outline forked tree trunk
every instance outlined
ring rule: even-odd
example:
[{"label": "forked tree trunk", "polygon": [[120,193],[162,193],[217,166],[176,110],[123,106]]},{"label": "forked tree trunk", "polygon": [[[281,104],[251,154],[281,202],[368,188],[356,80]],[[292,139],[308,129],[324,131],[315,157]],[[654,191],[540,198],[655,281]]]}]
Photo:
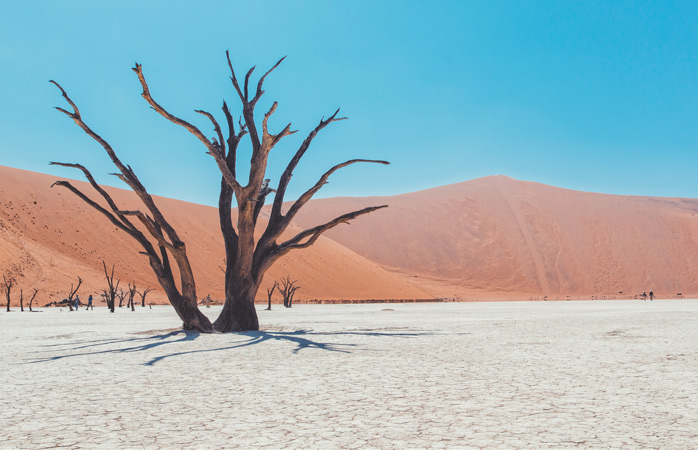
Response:
[{"label": "forked tree trunk", "polygon": [[146,297],[149,292],[153,290],[149,287],[146,287],[143,292],[138,292],[138,293],[141,297],[141,304],[143,308],[146,306]]}]

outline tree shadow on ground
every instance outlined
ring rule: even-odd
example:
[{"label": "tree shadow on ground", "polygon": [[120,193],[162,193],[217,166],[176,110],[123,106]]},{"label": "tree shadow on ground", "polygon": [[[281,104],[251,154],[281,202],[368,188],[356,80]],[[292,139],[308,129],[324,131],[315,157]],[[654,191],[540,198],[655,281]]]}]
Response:
[{"label": "tree shadow on ground", "polygon": [[[227,334],[232,337],[245,337],[245,339],[223,347],[196,349],[174,352],[157,356],[142,364],[152,366],[168,358],[190,354],[216,352],[236,349],[260,344],[273,340],[291,343],[295,345],[291,353],[296,354],[305,349],[316,349],[330,352],[351,353],[350,349],[357,347],[357,344],[328,342],[321,342],[317,337],[324,336],[357,336],[410,338],[435,334],[434,333],[402,329],[398,331],[385,331],[366,329],[361,330],[318,332],[310,330],[280,331],[252,331]],[[40,350],[32,353],[43,353],[70,352],[59,355],[39,357],[28,360],[28,364],[56,361],[69,358],[82,357],[104,354],[118,354],[147,351],[163,346],[169,346],[195,340],[203,336],[221,336],[182,330],[177,330],[161,334],[143,337],[119,338],[96,340],[83,340],[76,342],[56,343],[42,345],[47,350]],[[119,348],[106,348],[113,345],[119,345]]]}]

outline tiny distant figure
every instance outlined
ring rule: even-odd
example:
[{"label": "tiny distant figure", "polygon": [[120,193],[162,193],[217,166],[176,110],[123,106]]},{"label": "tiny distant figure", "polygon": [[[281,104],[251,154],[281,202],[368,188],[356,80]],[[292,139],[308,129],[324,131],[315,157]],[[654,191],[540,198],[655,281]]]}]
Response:
[{"label": "tiny distant figure", "polygon": [[645,301],[647,300],[647,294],[644,290],[641,296],[644,302]]},{"label": "tiny distant figure", "polygon": [[79,295],[77,296],[76,297],[74,301],[74,307],[77,312],[79,305]]},{"label": "tiny distant figure", "polygon": [[210,308],[211,299],[209,294],[208,293],[205,299],[206,308]]},{"label": "tiny distant figure", "polygon": [[649,297],[651,302],[652,301],[654,296],[654,294],[652,290],[649,293]]},{"label": "tiny distant figure", "polygon": [[86,310],[89,310],[91,308],[93,311],[93,296],[90,294],[88,298],[88,302],[86,308]]}]

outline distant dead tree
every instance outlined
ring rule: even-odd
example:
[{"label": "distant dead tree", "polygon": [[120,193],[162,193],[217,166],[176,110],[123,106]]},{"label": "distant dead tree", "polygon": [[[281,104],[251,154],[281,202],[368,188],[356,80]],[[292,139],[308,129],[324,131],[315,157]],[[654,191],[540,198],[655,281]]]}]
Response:
[{"label": "distant dead tree", "polygon": [[[73,311],[73,307],[74,303],[73,299],[75,295],[79,289],[83,281],[81,277],[79,275],[78,277],[78,282],[77,286],[74,287],[74,285],[71,281],[71,284],[68,297],[67,298],[67,303],[70,311]],[[64,301],[60,303],[65,303],[65,301]]]},{"label": "distant dead tree", "polygon": [[24,290],[20,289],[20,311],[23,312],[24,312],[23,303],[23,291]]},{"label": "distant dead tree", "polygon": [[32,312],[33,312],[32,307],[33,302],[39,290],[39,289],[34,288],[34,291],[31,298],[29,302],[29,311]]},{"label": "distant dead tree", "polygon": [[134,302],[134,298],[136,294],[137,290],[136,289],[136,284],[134,280],[133,285],[132,287],[130,283],[128,285],[128,298],[127,307],[130,307],[132,311],[135,311]]},{"label": "distant dead tree", "polygon": [[144,307],[147,305],[145,303],[147,294],[153,290],[150,287],[146,287],[142,292],[138,292],[141,298],[141,302],[143,308]]},{"label": "distant dead tree", "polygon": [[281,279],[278,289],[281,294],[283,298],[283,305],[288,308],[292,307],[293,298],[296,291],[301,288],[295,283],[298,283],[298,280],[293,280],[287,275]]},{"label": "distant dead tree", "polygon": [[273,293],[279,286],[278,281],[274,281],[274,283],[272,287],[267,289],[268,301],[268,305],[267,310],[271,310],[271,300]]},{"label": "distant dead tree", "polygon": [[106,302],[108,308],[113,314],[115,310],[115,304],[116,294],[120,280],[117,280],[116,284],[114,284],[114,265],[112,265],[111,274],[107,271],[106,263],[103,260],[103,266],[108,288],[103,290],[102,295]]},{"label": "distant dead tree", "polygon": [[119,303],[118,307],[121,308],[123,307],[123,302],[126,298],[127,294],[127,292],[122,289],[124,288],[120,288],[116,295],[119,299]]},{"label": "distant dead tree", "polygon": [[[169,121],[184,128],[203,144],[207,153],[213,157],[222,177],[219,198],[219,220],[225,248],[225,301],[222,311],[213,324],[198,308],[195,283],[185,244],[173,227],[166,219],[131,167],[121,161],[109,143],[85,123],[78,108],[62,87],[54,81],[71,110],[56,108],[71,119],[104,149],[118,170],[117,176],[129,186],[141,200],[146,211],[121,209],[84,166],[77,164],[51,162],[55,164],[81,170],[90,184],[108,205],[108,209],[94,201],[67,181],[58,181],[53,184],[68,189],[89,205],[107,217],[110,222],[138,242],[167,297],[182,321],[184,328],[203,332],[257,330],[259,326],[254,300],[265,273],[277,260],[292,250],[310,247],[327,230],[387,206],[374,206],[347,213],[323,224],[301,231],[291,238],[278,242],[302,207],[323,187],[335,171],[356,163],[389,164],[381,160],[353,159],[333,166],[283,212],[284,197],[295,169],[320,131],[332,123],[345,119],[338,116],[339,109],[326,119],[322,118],[302,142],[286,166],[275,189],[271,188],[266,174],[268,158],[273,148],[284,138],[295,133],[290,123],[277,133],[270,132],[268,124],[278,105],[275,101],[264,114],[260,125],[255,118],[255,109],[264,92],[263,84],[267,76],[278,67],[285,58],[281,59],[249,89],[254,67],[247,72],[242,85],[238,80],[228,52],[226,52],[232,84],[240,100],[242,112],[237,126],[226,102],[221,105],[227,127],[227,137],[214,115],[202,110],[195,110],[210,122],[216,135],[210,138],[196,126],[172,114],[153,98],[141,65],[136,63],[134,69],[142,88],[142,96],[152,109]],[[252,152],[248,174],[238,178],[236,165],[238,145],[245,135],[249,137]],[[272,192],[275,196],[264,232],[255,234],[258,219],[267,197]],[[231,213],[233,197],[237,204],[237,222],[234,227]],[[170,256],[174,259],[176,273],[170,264]],[[174,273],[179,274],[179,287],[175,282]],[[130,221],[137,218],[140,228]],[[247,179],[246,185],[241,184],[240,179]]]},{"label": "distant dead tree", "polygon": [[10,300],[11,290],[13,286],[14,282],[14,276],[11,274],[3,274],[3,289],[5,294],[6,300],[6,311],[10,313]]}]

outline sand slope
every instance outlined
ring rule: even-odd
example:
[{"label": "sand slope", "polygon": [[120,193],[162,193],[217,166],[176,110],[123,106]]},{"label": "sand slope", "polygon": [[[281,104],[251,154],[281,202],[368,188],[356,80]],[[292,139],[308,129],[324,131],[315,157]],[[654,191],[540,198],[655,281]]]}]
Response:
[{"label": "sand slope", "polygon": [[[50,188],[56,177],[0,166],[0,272],[20,264],[22,276],[18,280],[13,302],[17,301],[20,288],[29,293],[34,286],[42,290],[38,298],[40,304],[64,298],[71,283],[81,276],[85,282],[79,293],[82,298],[99,291],[105,286],[102,261],[115,265],[115,275],[122,280],[122,285],[134,280],[139,287],[149,286],[159,288],[144,256],[138,254],[139,246],[101,215],[63,188]],[[403,276],[389,272],[331,240],[322,238],[309,249],[293,252],[281,259],[267,273],[258,298],[267,298],[264,290],[273,280],[288,274],[299,280],[302,287],[296,297],[313,299],[430,298],[430,294],[414,286]],[[213,298],[222,298],[223,280],[221,268],[224,258],[216,209],[209,207],[163,198],[156,198],[158,205],[187,244],[196,277],[198,294],[202,297],[210,293]],[[108,189],[121,208],[138,208],[134,194],[118,189]],[[165,298],[159,289],[148,296],[148,300],[164,302]],[[86,183],[76,182],[80,189],[92,196],[91,189]]]},{"label": "sand slope", "polygon": [[298,215],[297,222],[306,226],[340,213],[369,205],[390,204],[389,208],[378,211],[347,227],[330,231],[327,236],[371,260],[405,273],[417,276],[422,285],[446,296],[512,297],[538,295],[556,296],[633,294],[652,289],[658,294],[669,295],[698,291],[698,200],[692,199],[616,196],[567,190],[501,176],[493,176],[414,193],[384,198],[338,198],[317,200]]},{"label": "sand slope", "polygon": [[[690,199],[617,196],[573,191],[495,176],[393,197],[315,199],[298,215],[296,223],[304,228],[316,225],[349,211],[383,203],[391,206],[334,229],[310,249],[292,253],[278,262],[267,275],[265,285],[289,273],[302,282],[301,298],[341,299],[459,297],[467,299],[587,296],[627,296],[652,289],[659,295],[698,294],[698,200]],[[138,246],[104,219],[65,190],[49,188],[55,177],[0,166],[0,269],[21,263],[24,279],[17,285],[27,291],[33,286],[41,287],[44,298],[60,299],[78,274],[86,280],[85,292],[100,290],[103,284],[101,261],[116,265],[117,276],[125,282],[135,279],[138,285],[158,287],[143,256],[137,254]],[[215,209],[160,197],[158,202],[188,244],[200,296],[222,297],[222,253]],[[113,188],[113,196],[126,207],[136,206],[131,193]]]}]

